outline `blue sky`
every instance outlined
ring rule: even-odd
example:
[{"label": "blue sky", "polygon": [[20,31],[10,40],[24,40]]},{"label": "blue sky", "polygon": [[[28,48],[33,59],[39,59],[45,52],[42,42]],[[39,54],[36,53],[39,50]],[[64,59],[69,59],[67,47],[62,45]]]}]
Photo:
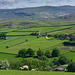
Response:
[{"label": "blue sky", "polygon": [[69,5],[75,6],[75,0],[0,0],[0,9],[7,9],[18,8],[22,8],[31,7],[44,6],[56,6]]}]

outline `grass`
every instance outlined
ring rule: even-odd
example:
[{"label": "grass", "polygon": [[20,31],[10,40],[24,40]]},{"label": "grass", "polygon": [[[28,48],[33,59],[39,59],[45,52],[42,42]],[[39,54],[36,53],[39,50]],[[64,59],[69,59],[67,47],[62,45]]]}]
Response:
[{"label": "grass", "polygon": [[6,54],[0,53],[0,61],[7,59],[9,61],[10,61],[13,60],[11,61],[16,60],[21,58],[17,58],[16,55]]},{"label": "grass", "polygon": [[41,71],[34,71],[36,72],[30,71],[24,71],[12,70],[6,70],[8,71],[4,70],[0,70],[0,75],[75,75],[75,73],[67,72],[53,72]]},{"label": "grass", "polygon": [[72,27],[73,26],[61,26],[57,27],[44,27],[36,28],[31,28],[18,30],[16,31],[32,31],[30,32],[34,31],[35,31],[35,32],[40,30],[40,28],[41,28],[41,33],[45,33],[54,31],[64,29]]},{"label": "grass", "polygon": [[75,52],[70,52],[70,53],[63,55],[66,56],[68,58],[73,59],[71,60],[75,61]]},{"label": "grass", "polygon": [[1,27],[0,32],[9,32],[17,30],[18,29],[12,28],[2,28]]},{"label": "grass", "polygon": [[[47,50],[47,48],[53,47],[58,44],[64,42],[64,40],[48,40],[44,37],[36,38],[38,39],[31,40],[31,36],[30,38],[30,41],[26,42],[16,45],[18,43],[23,40],[24,42],[24,39],[21,39],[13,41],[9,43],[7,43],[4,45],[4,43],[1,47],[0,45],[1,49],[0,52],[13,53],[15,54],[18,53],[19,50],[24,48],[29,49],[27,48],[31,48],[36,51],[40,48],[41,49],[45,49],[42,51]],[[8,48],[7,49],[2,47],[2,46],[5,46],[8,45],[12,47]],[[33,37],[34,39],[34,36]],[[28,39],[28,38],[27,37],[27,39]],[[14,45],[14,46],[13,47],[13,45]]]},{"label": "grass", "polygon": [[[21,43],[26,42],[26,39],[31,40],[36,38],[36,36],[24,36],[10,41],[8,40],[10,39],[5,40],[8,42],[5,42],[1,43],[0,48],[1,49],[6,49],[6,46],[11,46],[9,47],[17,45]],[[0,49],[0,51],[1,51],[1,50]]]},{"label": "grass", "polygon": [[8,35],[29,35],[33,32],[10,32],[8,33],[6,34]]},{"label": "grass", "polygon": [[48,34],[52,35],[59,34],[67,34],[67,35],[75,33],[75,27],[72,27],[72,28],[61,30],[60,31],[56,31],[48,33]]}]

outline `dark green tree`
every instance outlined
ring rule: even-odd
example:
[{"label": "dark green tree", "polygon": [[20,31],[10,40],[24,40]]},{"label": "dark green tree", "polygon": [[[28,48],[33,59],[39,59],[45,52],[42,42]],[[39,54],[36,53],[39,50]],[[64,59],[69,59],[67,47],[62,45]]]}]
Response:
[{"label": "dark green tree", "polygon": [[26,51],[27,53],[26,49],[23,49],[18,52],[18,56],[23,57],[27,57],[27,55]]},{"label": "dark green tree", "polygon": [[67,68],[68,72],[75,72],[75,62],[71,62],[68,66]]},{"label": "dark green tree", "polygon": [[2,39],[6,38],[6,33],[0,33],[0,38]]},{"label": "dark green tree", "polygon": [[39,49],[37,52],[38,57],[39,56],[43,56],[44,55],[43,51]]},{"label": "dark green tree", "polygon": [[52,57],[58,57],[60,53],[60,49],[58,48],[54,48],[52,52]]},{"label": "dark green tree", "polygon": [[34,56],[34,51],[30,48],[29,48],[26,53],[28,53],[26,54],[30,57]]},{"label": "dark green tree", "polygon": [[50,58],[51,56],[50,51],[46,51],[45,54],[46,57]]},{"label": "dark green tree", "polygon": [[54,65],[57,65],[59,63],[57,59],[54,59],[53,61]]},{"label": "dark green tree", "polygon": [[61,56],[59,59],[59,63],[62,65],[69,63],[67,62],[67,58],[65,56]]}]

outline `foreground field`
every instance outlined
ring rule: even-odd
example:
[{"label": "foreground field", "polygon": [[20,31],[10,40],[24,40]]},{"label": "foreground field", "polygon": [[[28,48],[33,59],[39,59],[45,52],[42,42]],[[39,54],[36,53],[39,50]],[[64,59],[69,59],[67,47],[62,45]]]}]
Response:
[{"label": "foreground field", "polygon": [[43,72],[39,71],[33,72],[34,71],[30,72],[32,71],[18,71],[12,70],[4,71],[6,70],[1,70],[0,73],[0,75],[75,75],[75,73],[65,72],[49,72],[45,71],[47,72],[41,71]]},{"label": "foreground field", "polygon": [[[19,50],[23,49],[23,48],[26,48],[26,49],[30,48],[36,51],[36,52],[39,48],[43,50],[46,50],[48,48],[52,47],[53,46],[57,45],[57,44],[59,44],[65,41],[64,40],[48,40],[45,37],[41,37],[37,39],[34,39],[17,45],[18,42],[22,41],[22,39],[18,41],[16,40],[16,41],[11,42],[4,45],[4,44],[0,46],[1,48],[0,52],[13,53],[13,54],[17,54]],[[5,48],[6,47],[5,45],[9,45],[10,46],[10,48]],[[30,37],[31,38],[31,37]],[[29,40],[29,39],[28,39]],[[5,47],[4,46],[5,46]]]}]

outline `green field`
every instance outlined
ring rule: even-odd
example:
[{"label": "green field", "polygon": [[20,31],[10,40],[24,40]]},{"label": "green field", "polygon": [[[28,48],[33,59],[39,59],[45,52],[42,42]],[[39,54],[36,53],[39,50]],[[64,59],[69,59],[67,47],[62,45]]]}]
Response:
[{"label": "green field", "polygon": [[67,72],[49,72],[45,71],[47,72],[41,71],[43,72],[39,71],[34,72],[32,71],[33,72],[29,71],[20,71],[10,70],[6,70],[8,71],[2,70],[4,71],[0,71],[0,75],[75,75],[75,73]]},{"label": "green field", "polygon": [[48,34],[52,35],[59,34],[68,34],[66,35],[70,34],[74,34],[75,32],[75,27],[71,28],[58,31],[56,31],[48,33]]},{"label": "green field", "polygon": [[12,28],[2,28],[1,27],[0,32],[11,32],[16,30],[18,29]]},{"label": "green field", "polygon": [[68,28],[72,27],[74,26],[59,26],[57,27],[45,27],[35,28],[31,28],[18,30],[16,31],[32,31],[30,32],[34,31],[35,31],[35,32],[40,30],[41,28],[41,33],[45,33],[55,31]]},{"label": "green field", "polygon": [[6,34],[8,35],[29,35],[33,32],[10,32],[8,33]]},{"label": "green field", "polygon": [[[32,33],[38,32],[37,33],[41,30],[41,34],[47,34],[45,33],[53,35],[56,34],[74,34],[75,32],[75,25],[59,26],[61,25],[56,26],[58,25],[51,27],[50,28],[51,24],[46,24],[49,26],[44,25],[42,25],[46,23],[42,23],[31,21],[14,20],[12,21],[13,23],[13,27],[16,27],[14,28],[10,27],[6,28],[0,28],[0,32],[7,32],[7,40],[0,39],[0,52],[9,53],[11,54],[0,54],[0,60],[8,59],[9,61],[17,59],[23,59],[21,58],[16,58],[16,55],[10,55],[13,54],[17,54],[19,50],[23,49],[23,48],[27,49],[30,48],[34,50],[35,52],[40,48],[44,53],[46,50],[50,50],[48,51],[52,52],[52,50],[54,47],[65,48],[62,43],[67,40],[61,40],[53,39],[55,40],[51,39],[45,39],[47,38],[43,36],[38,38],[36,37],[38,36],[28,36]],[[65,54],[66,53],[70,52],[71,51],[75,51],[75,47],[72,48],[74,49],[60,49],[60,54],[64,54],[66,55],[65,56],[69,58],[69,55],[71,56],[71,59],[75,60],[74,55],[73,53],[73,57],[71,53],[69,54]],[[33,28],[29,28],[29,27],[26,28],[25,26],[29,26],[29,25],[33,26]],[[55,58],[50,58],[50,60],[52,60]],[[6,48],[6,46],[9,46],[9,48]],[[20,27],[16,28],[18,24],[18,26]],[[6,24],[1,24],[4,25]],[[28,41],[25,40],[27,39]],[[53,38],[52,36],[51,38]],[[36,26],[37,25],[39,26]],[[37,27],[34,27],[35,26]],[[25,35],[27,36],[24,36]]]},{"label": "green field", "polygon": [[[6,49],[6,46],[10,46],[10,47],[20,44],[27,41],[26,40],[26,39],[31,40],[36,38],[36,36],[25,36],[15,39],[14,37],[14,40],[9,41],[10,39],[5,40],[4,42],[0,44],[0,50],[1,48],[0,52],[2,49]],[[6,41],[8,42],[5,42]]]},{"label": "green field", "polygon": [[[9,42],[0,46],[1,49],[0,52],[13,53],[15,54],[18,53],[19,50],[24,48],[29,49],[27,48],[31,48],[36,51],[40,48],[41,49],[47,50],[46,49],[54,46],[63,42],[65,41],[63,40],[48,40],[44,37],[41,37],[37,39],[35,39],[36,37],[34,39],[34,35],[33,37],[32,35],[33,39],[32,41],[30,36],[30,41],[22,43],[21,42],[23,42],[25,40],[24,37],[21,39],[16,40],[11,42]],[[9,48],[5,48],[7,45],[11,47]],[[24,36],[27,37],[26,39],[28,39],[28,37],[29,36]],[[17,43],[21,43],[22,44],[20,44]],[[17,45],[15,44],[19,44],[18,45]]]},{"label": "green field", "polygon": [[68,58],[73,59],[71,60],[75,61],[75,52],[70,52],[70,53],[63,55],[66,56]]}]

